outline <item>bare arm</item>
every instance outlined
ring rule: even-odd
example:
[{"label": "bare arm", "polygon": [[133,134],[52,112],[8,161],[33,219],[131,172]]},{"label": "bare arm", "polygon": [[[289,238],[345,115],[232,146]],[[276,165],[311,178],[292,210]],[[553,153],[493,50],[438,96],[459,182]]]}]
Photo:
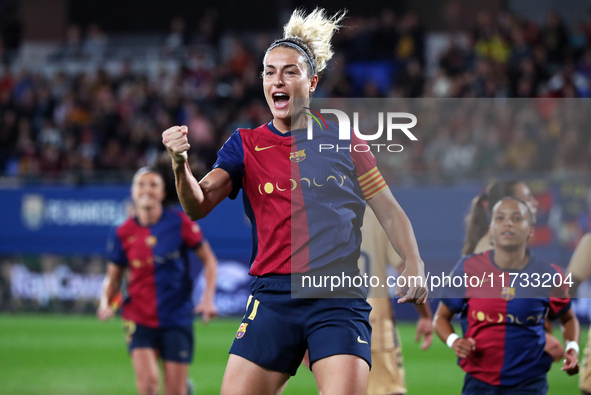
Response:
[{"label": "bare arm", "polygon": [[419,304],[415,305],[416,308],[420,316],[417,325],[416,333],[415,338],[415,342],[419,342],[422,336],[424,336],[424,340],[421,346],[421,350],[427,350],[432,343],[432,333],[433,329],[432,318],[432,313],[429,304],[425,303],[426,304]]},{"label": "bare arm", "polygon": [[[403,210],[394,197],[389,189],[386,189],[367,201],[386,233],[392,245],[398,254],[406,262],[406,270],[400,275],[407,278],[413,277],[416,278],[422,278],[422,283],[410,284],[407,294],[403,297],[399,299],[398,303],[404,303],[409,301],[417,303],[423,303],[427,300],[428,291],[426,285],[424,269],[424,264],[420,256],[417,243],[411,223]],[[397,294],[400,294],[401,289],[397,289]]]},{"label": "bare arm", "polygon": [[105,279],[103,282],[103,287],[98,309],[97,311],[97,315],[100,320],[108,320],[113,316],[114,312],[113,308],[111,306],[112,301],[120,291],[124,268],[121,267],[111,262],[108,264],[107,273]]},{"label": "bare arm", "polygon": [[552,335],[553,331],[553,327],[551,319],[546,319],[544,326],[546,339],[546,343],[544,351],[545,351],[552,356],[554,362],[558,362],[563,358],[564,354],[564,349],[560,341]]},{"label": "bare arm", "polygon": [[587,233],[582,237],[574,251],[566,271],[572,274],[572,278],[573,284],[568,292],[572,297],[576,296],[578,286],[588,278],[591,277],[591,233]]},{"label": "bare arm", "polygon": [[217,311],[214,302],[216,288],[217,274],[217,259],[208,242],[204,241],[195,251],[197,255],[203,263],[205,275],[206,285],[201,301],[195,309],[195,313],[203,313],[203,322],[207,323],[209,319],[217,315]]},{"label": "bare arm", "polygon": [[[564,341],[568,344],[571,340],[578,344],[580,333],[579,322],[571,308],[559,318],[561,326]],[[561,370],[566,371],[568,375],[572,375],[578,373],[579,369],[578,362],[578,351],[570,347],[565,353],[565,359]]]},{"label": "bare arm", "polygon": [[191,220],[196,220],[204,217],[218,204],[232,192],[232,184],[230,176],[225,170],[219,169],[215,169],[209,173],[199,183],[191,171],[187,159],[187,150],[190,148],[187,137],[188,130],[186,126],[174,126],[164,131],[162,135],[163,143],[166,147],[172,159],[177,193],[184,210]]},{"label": "bare arm", "polygon": [[[446,343],[449,336],[455,332],[451,322],[453,315],[452,311],[442,302],[440,302],[436,311],[433,326],[435,331],[442,341]],[[475,347],[475,341],[471,338],[467,339],[460,337],[453,342],[452,347],[451,347],[459,358],[466,358]]]}]

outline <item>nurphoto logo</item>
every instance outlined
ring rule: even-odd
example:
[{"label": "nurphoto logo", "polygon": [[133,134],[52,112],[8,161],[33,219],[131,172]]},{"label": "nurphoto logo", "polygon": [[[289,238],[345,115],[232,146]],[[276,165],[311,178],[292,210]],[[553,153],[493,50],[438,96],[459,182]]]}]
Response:
[{"label": "nurphoto logo", "polygon": [[[414,114],[406,112],[377,112],[377,131],[372,134],[364,134],[361,130],[359,124],[359,112],[353,112],[353,125],[351,128],[351,121],[348,115],[343,111],[335,109],[321,109],[320,113],[309,108],[305,107],[308,111],[307,136],[308,140],[314,139],[314,121],[320,126],[320,130],[323,131],[325,126],[328,131],[328,125],[322,114],[332,114],[337,117],[338,129],[338,139],[341,141],[349,141],[349,145],[329,144],[319,144],[319,152],[327,151],[352,150],[359,152],[367,152],[374,148],[378,153],[382,148],[390,152],[400,152],[405,148],[400,144],[395,144],[375,143],[369,144],[363,143],[351,144],[352,130],[356,137],[365,141],[374,141],[381,138],[385,128],[387,142],[391,142],[395,131],[401,131],[410,141],[418,141],[417,137],[409,130],[417,125],[417,118]],[[404,119],[408,122],[399,122]]]}]

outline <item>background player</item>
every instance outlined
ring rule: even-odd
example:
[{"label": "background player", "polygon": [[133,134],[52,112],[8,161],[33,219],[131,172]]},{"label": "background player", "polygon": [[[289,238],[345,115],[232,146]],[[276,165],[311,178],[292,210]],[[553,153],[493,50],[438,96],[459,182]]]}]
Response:
[{"label": "background player", "polygon": [[[371,345],[372,367],[369,376],[367,395],[403,394],[407,392],[405,382],[401,343],[393,312],[393,308],[387,287],[370,287],[368,293],[368,301],[372,307],[370,315],[370,323],[372,327],[372,340]],[[359,261],[360,273],[369,276],[377,276],[380,280],[380,284],[386,284],[388,263],[400,273],[404,270],[404,263],[392,247],[387,237],[372,210],[366,210],[362,230],[361,255]],[[420,316],[417,325],[415,342],[420,340],[423,335],[424,339],[421,349],[426,351],[432,343],[432,316],[429,304],[415,305]]]},{"label": "background player", "polygon": [[[476,287],[456,288],[448,290],[453,298],[442,299],[435,316],[435,329],[440,338],[455,352],[459,359],[459,364],[466,373],[462,394],[511,393],[518,391],[522,393],[545,394],[548,390],[546,375],[553,359],[544,350],[544,321],[546,317],[558,319],[563,327],[563,334],[567,349],[562,369],[570,375],[578,372],[578,350],[579,330],[578,321],[570,306],[570,298],[565,286],[551,290],[518,284],[514,288],[498,281],[501,275],[510,280],[508,273],[519,273],[533,279],[534,273],[542,276],[546,273],[552,276],[561,272],[558,266],[552,265],[533,256],[527,248],[527,243],[533,234],[533,215],[525,203],[513,197],[501,199],[494,207],[489,233],[494,243],[493,250],[463,258],[453,270],[452,276],[492,274],[495,282],[490,285],[483,283]],[[451,321],[453,314],[461,313],[464,337],[455,334]]]},{"label": "background player", "polygon": [[[291,273],[336,273],[330,269],[353,276],[359,273],[357,265],[361,235],[360,229],[366,200],[376,213],[398,253],[407,262],[403,276],[424,276],[424,268],[410,222],[383,180],[370,153],[340,151],[335,155],[299,155],[300,151],[318,152],[318,140],[307,140],[305,134],[291,133],[301,125],[292,123],[292,116],[305,126],[306,119],[293,104],[296,98],[309,99],[316,88],[319,74],[333,54],[330,42],[344,14],[327,18],[322,10],[318,9],[306,16],[297,9],[284,29],[284,38],[272,44],[264,56],[263,89],[274,120],[255,129],[238,129],[220,150],[214,169],[198,183],[187,165],[187,128],[175,126],[163,132],[163,141],[172,157],[179,198],[190,218],[202,218],[226,197],[235,198],[240,188],[244,189],[245,209],[253,225],[253,251],[250,274],[257,276],[251,287],[252,297],[232,347],[222,386],[222,394],[278,394],[301,362],[307,348],[319,392],[326,394],[365,394],[371,357],[370,350],[371,329],[369,323],[369,307],[359,289],[349,289],[345,299],[292,299],[291,294]],[[427,287],[411,286],[401,302],[425,303]],[[327,130],[314,136],[324,142],[337,143],[336,123]],[[321,185],[303,182],[322,179]]]},{"label": "background player", "polygon": [[[150,395],[158,393],[159,383],[158,358],[163,359],[164,389],[166,395],[183,395],[188,393],[187,382],[188,368],[193,356],[194,337],[193,328],[193,313],[202,313],[205,323],[217,313],[213,302],[215,291],[217,260],[196,223],[190,221],[183,212],[163,208],[162,203],[165,197],[163,176],[148,168],[142,168],[134,175],[131,191],[135,215],[124,222],[109,236],[108,253],[110,261],[97,315],[102,321],[113,317],[111,305],[119,292],[123,275],[127,271],[128,277],[127,298],[123,306],[128,346],[135,372],[137,389],[140,395]],[[192,248],[204,264],[206,286],[202,300],[195,309],[192,299],[194,274],[191,269],[188,253]]]},{"label": "background player", "polygon": [[527,203],[534,217],[534,222],[537,211],[538,203],[527,185],[523,182],[512,180],[507,181],[494,181],[489,183],[484,193],[479,195],[473,199],[470,211],[465,220],[466,226],[466,233],[462,255],[464,256],[489,250],[494,247],[489,232],[489,228],[492,209],[497,202],[506,197],[513,196]]},{"label": "background player", "polygon": [[[580,240],[572,256],[566,271],[572,274],[573,285],[570,291],[571,295],[576,296],[579,285],[591,276],[591,233],[587,233]],[[584,354],[582,365],[582,369],[579,384],[582,394],[587,395],[591,394],[591,364],[589,360],[591,345],[591,338],[589,338]],[[589,333],[591,334],[591,328]]]},{"label": "background player", "polygon": [[[508,197],[513,196],[527,203],[535,222],[536,218],[538,203],[526,183],[514,180],[496,181],[490,182],[484,192],[473,199],[470,211],[465,220],[466,228],[466,233],[463,251],[463,256],[485,252],[493,248],[493,243],[490,237],[489,230],[490,219],[492,218],[492,209],[499,200]],[[552,357],[554,362],[562,361],[564,355],[564,349],[560,341],[552,335],[552,325],[550,320],[546,320],[546,342],[545,351],[549,353]]]}]

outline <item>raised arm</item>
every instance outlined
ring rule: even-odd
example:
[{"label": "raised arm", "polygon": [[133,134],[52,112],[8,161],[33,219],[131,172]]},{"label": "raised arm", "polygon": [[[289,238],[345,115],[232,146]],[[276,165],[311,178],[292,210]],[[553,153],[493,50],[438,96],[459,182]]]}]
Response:
[{"label": "raised arm", "polygon": [[191,220],[196,220],[204,217],[218,204],[232,192],[232,182],[230,176],[225,170],[219,169],[215,169],[208,173],[199,183],[192,173],[187,158],[187,152],[190,146],[187,139],[188,130],[186,126],[174,126],[163,132],[162,137],[163,143],[166,147],[172,159],[177,193],[180,201],[185,212]]},{"label": "raised arm", "polygon": [[203,313],[203,322],[206,323],[212,318],[217,315],[217,310],[214,303],[217,277],[217,259],[208,242],[204,241],[195,251],[200,260],[202,261],[205,275],[206,285],[202,298],[200,302],[195,309],[195,313]]},{"label": "raised arm", "polygon": [[[427,300],[428,290],[426,284],[424,265],[419,253],[418,247],[412,226],[409,219],[388,188],[367,201],[385,231],[392,245],[398,254],[406,262],[406,268],[401,276],[407,278],[408,293],[398,300],[398,303],[414,302],[415,303],[423,303]],[[397,294],[400,295],[401,289],[397,288]]]}]

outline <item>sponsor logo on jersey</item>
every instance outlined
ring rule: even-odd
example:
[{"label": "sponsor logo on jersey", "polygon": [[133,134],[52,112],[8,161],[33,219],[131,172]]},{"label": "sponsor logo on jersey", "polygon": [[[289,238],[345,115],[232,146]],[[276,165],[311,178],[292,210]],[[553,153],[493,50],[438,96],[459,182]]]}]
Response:
[{"label": "sponsor logo on jersey", "polygon": [[309,178],[300,178],[299,182],[296,180],[290,178],[288,183],[283,181],[274,183],[272,182],[267,182],[258,186],[258,190],[261,195],[270,194],[276,191],[283,192],[287,190],[295,190],[298,186],[302,187],[305,186],[309,188],[313,186],[318,187],[323,187],[328,184],[332,179],[339,187],[343,186],[347,177],[343,175],[337,174],[335,175],[331,175],[324,179],[319,177],[318,180],[315,176],[311,181]]}]

